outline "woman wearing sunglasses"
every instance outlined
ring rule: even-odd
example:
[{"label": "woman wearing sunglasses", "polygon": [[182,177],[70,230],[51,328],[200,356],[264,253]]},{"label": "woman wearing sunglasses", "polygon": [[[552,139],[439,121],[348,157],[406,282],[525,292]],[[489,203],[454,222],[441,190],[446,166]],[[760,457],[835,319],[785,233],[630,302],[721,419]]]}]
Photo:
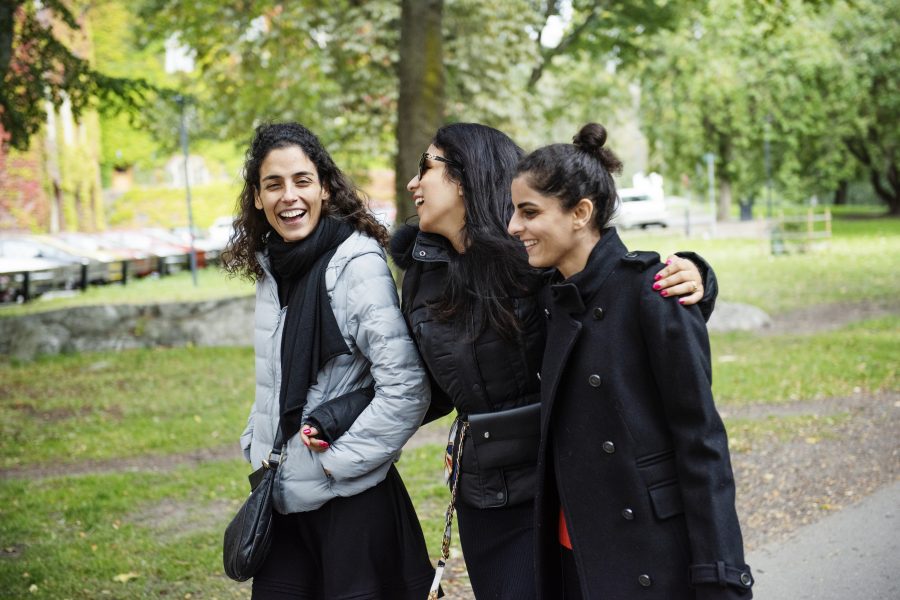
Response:
[{"label": "woman wearing sunglasses", "polygon": [[[407,226],[396,233],[391,243],[392,256],[405,272],[402,287],[402,310],[431,377],[432,401],[426,421],[456,410],[458,417],[452,429],[449,454],[454,460],[450,484],[458,473],[456,507],[460,539],[470,580],[477,598],[534,598],[533,528],[532,523],[540,415],[540,366],[544,345],[545,317],[534,296],[541,283],[540,272],[530,267],[521,243],[505,231],[511,214],[510,183],[522,151],[506,134],[484,125],[461,123],[440,127],[420,162],[419,172],[408,184],[419,219],[419,227]],[[705,297],[710,309],[715,293],[714,275],[709,271],[706,287],[693,262],[673,256],[672,263],[659,273],[658,288],[690,305]]]}]

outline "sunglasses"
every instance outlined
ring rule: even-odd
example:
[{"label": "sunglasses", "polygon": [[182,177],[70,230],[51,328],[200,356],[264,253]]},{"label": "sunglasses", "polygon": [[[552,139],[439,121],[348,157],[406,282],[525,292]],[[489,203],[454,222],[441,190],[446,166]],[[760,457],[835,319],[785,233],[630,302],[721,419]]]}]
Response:
[{"label": "sunglasses", "polygon": [[421,180],[428,168],[427,160],[429,159],[457,167],[460,171],[464,170],[462,166],[454,161],[448,159],[444,157],[431,154],[425,151],[421,156],[418,166],[418,178]]}]

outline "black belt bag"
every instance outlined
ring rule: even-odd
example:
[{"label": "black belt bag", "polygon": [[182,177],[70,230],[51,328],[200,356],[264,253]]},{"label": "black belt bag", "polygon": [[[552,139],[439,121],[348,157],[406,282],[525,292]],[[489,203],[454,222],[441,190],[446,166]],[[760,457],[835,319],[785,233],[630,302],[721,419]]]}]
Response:
[{"label": "black belt bag", "polygon": [[540,402],[503,411],[470,415],[468,435],[474,446],[478,469],[484,469],[506,467],[536,463],[540,438]]}]

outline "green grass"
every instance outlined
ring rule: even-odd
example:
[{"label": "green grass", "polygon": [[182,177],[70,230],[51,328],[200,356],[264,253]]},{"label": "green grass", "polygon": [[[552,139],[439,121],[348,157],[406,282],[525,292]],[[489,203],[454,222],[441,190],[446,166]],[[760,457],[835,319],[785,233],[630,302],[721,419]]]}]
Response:
[{"label": "green grass", "polygon": [[656,250],[664,257],[678,250],[692,250],[698,252],[713,265],[719,280],[721,300],[751,304],[775,314],[811,305],[862,301],[895,302],[900,292],[892,258],[900,255],[900,219],[887,218],[871,219],[842,219],[834,220],[832,239],[826,248],[811,253],[771,256],[767,240],[751,239],[717,239],[707,240],[697,237],[687,239],[680,235],[630,230],[621,233],[627,245],[633,249]]},{"label": "green grass", "polygon": [[127,351],[118,353],[91,353],[42,358],[32,363],[0,362],[0,466],[8,468],[29,463],[61,463],[147,454],[162,455],[221,445],[235,441],[240,434],[253,400],[254,388],[253,354],[250,348],[181,348]]},{"label": "green grass", "polygon": [[803,399],[846,396],[856,393],[898,389],[897,357],[900,353],[900,317],[895,316],[860,322],[839,330],[811,335],[759,337],[749,334],[718,334],[711,337],[713,353],[713,390],[718,402],[731,404],[766,403],[780,403]]},{"label": "green grass", "polygon": [[[126,473],[53,478],[35,481],[6,480],[0,491],[0,597],[5,598],[203,598],[248,597],[247,590],[225,578],[221,566],[221,533],[244,495],[246,464],[237,460],[204,464],[163,473]],[[165,521],[152,519],[159,506],[216,510],[216,515],[184,524],[179,530],[165,529]],[[178,518],[170,512],[167,519]]]}]

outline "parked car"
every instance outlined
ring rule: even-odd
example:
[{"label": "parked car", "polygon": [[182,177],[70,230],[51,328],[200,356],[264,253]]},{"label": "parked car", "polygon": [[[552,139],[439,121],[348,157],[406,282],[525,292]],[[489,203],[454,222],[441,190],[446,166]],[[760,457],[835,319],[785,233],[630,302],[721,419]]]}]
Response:
[{"label": "parked car", "polygon": [[111,281],[118,281],[134,276],[143,276],[153,272],[154,265],[149,254],[144,253],[121,247],[111,241],[106,240],[101,233],[63,232],[53,236],[67,244],[84,252],[93,254],[113,263],[118,263],[122,264],[120,276],[116,277],[116,273],[111,273]]},{"label": "parked car", "polygon": [[[28,236],[0,237],[0,256],[12,259],[40,259],[51,262],[62,268],[65,273],[65,280],[57,282],[60,289],[71,289],[81,286],[85,286],[90,280],[92,273],[90,259],[74,255],[38,241]],[[98,262],[97,266],[102,267]]]},{"label": "parked car", "polygon": [[129,248],[150,254],[153,258],[154,263],[154,272],[165,274],[176,272],[189,267],[189,255],[183,246],[176,246],[149,235],[142,230],[114,230],[103,233],[105,237],[122,247]]},{"label": "parked car", "polygon": [[35,258],[17,258],[0,256],[0,302],[19,302],[28,300],[50,291],[64,289],[74,284],[77,274],[71,265],[52,260]]},{"label": "parked car", "polygon": [[651,225],[658,225],[662,227],[667,227],[669,223],[669,218],[665,200],[661,189],[620,188],[618,192],[619,199],[612,223],[623,228],[631,228],[636,227],[645,228]]},{"label": "parked car", "polygon": [[38,243],[51,248],[55,251],[63,252],[69,255],[82,258],[83,262],[87,259],[87,283],[101,283],[120,282],[123,277],[123,262],[120,258],[109,252],[101,249],[89,248],[73,243],[61,235],[42,235],[29,237]]}]

